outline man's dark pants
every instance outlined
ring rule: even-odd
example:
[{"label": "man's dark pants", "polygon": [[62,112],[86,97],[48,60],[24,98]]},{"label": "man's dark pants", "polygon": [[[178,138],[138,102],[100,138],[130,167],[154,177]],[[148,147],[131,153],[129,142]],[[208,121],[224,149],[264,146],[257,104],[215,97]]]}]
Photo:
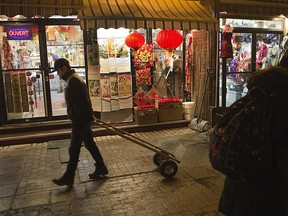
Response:
[{"label": "man's dark pants", "polygon": [[86,123],[72,122],[72,129],[70,145],[69,150],[69,160],[66,171],[65,175],[68,177],[74,177],[76,170],[79,158],[81,147],[83,141],[87,150],[88,150],[98,166],[100,166],[104,165],[103,159],[94,139],[92,133],[91,127],[91,123],[90,122]]}]

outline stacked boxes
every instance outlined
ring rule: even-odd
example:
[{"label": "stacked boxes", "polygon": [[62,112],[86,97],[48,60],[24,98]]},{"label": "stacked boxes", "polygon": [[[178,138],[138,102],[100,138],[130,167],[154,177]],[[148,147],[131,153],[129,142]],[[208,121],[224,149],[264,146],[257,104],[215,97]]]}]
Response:
[{"label": "stacked boxes", "polygon": [[167,99],[160,99],[155,101],[155,106],[158,112],[158,118],[159,122],[174,121],[179,120],[183,120],[183,113],[182,102],[180,99],[176,98],[171,98]]},{"label": "stacked boxes", "polygon": [[139,107],[135,107],[134,110],[135,119],[138,123],[138,125],[151,124],[157,123],[158,121],[158,113],[155,107],[156,106],[150,106],[152,107],[146,106],[148,107],[142,106],[137,106]]},{"label": "stacked boxes", "polygon": [[175,121],[179,120],[183,120],[183,113],[182,100],[179,98],[170,98],[166,99],[156,99],[155,101],[155,105],[144,105],[136,107],[134,107],[134,113],[135,119],[138,123],[138,125],[149,124],[153,124],[159,122]]}]

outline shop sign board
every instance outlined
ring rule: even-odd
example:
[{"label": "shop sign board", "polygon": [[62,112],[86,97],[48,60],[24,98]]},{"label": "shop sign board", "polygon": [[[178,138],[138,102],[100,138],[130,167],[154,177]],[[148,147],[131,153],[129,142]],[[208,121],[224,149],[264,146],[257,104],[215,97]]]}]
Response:
[{"label": "shop sign board", "polygon": [[32,38],[32,28],[28,26],[14,27],[16,26],[9,26],[4,28],[7,34],[7,39],[10,40],[31,40]]}]

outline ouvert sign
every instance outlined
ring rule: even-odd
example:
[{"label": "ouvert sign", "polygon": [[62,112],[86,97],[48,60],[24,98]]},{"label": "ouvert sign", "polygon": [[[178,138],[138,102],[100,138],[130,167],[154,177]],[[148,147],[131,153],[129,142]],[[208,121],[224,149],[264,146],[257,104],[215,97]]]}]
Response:
[{"label": "ouvert sign", "polygon": [[20,26],[22,27],[5,27],[5,30],[7,34],[7,39],[10,40],[30,40],[32,38],[32,34],[31,27],[26,27]]}]

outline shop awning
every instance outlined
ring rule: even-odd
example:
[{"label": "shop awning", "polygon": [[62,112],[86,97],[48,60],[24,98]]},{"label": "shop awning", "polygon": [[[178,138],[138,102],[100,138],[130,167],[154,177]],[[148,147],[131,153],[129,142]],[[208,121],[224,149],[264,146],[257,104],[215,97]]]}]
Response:
[{"label": "shop awning", "polygon": [[65,16],[73,14],[77,14],[77,10],[83,8],[83,0],[0,0],[0,15],[4,15],[8,17],[13,17],[17,15],[22,15],[28,18],[33,17],[37,15],[47,18],[53,15],[58,15]]},{"label": "shop awning", "polygon": [[185,0],[83,0],[85,8],[78,11],[78,17],[80,18],[82,30],[92,28],[96,29],[101,28],[119,28],[121,27],[138,29],[136,28],[169,29],[190,30],[194,29],[203,30],[218,30],[218,20],[213,17],[208,10],[201,5],[199,1]]}]

